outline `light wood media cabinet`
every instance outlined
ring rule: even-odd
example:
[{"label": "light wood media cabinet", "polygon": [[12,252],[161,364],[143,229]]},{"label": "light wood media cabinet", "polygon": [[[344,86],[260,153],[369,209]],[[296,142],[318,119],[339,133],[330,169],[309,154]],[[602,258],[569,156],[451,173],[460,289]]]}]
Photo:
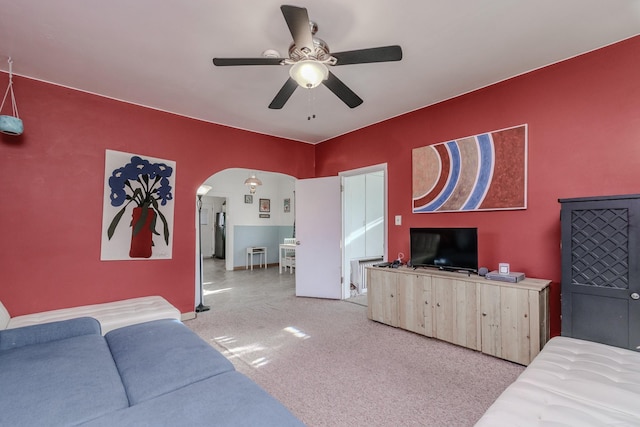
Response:
[{"label": "light wood media cabinet", "polygon": [[472,274],[425,269],[367,267],[368,318],[372,320],[427,336],[439,339],[524,365],[528,365],[549,339],[548,293],[550,280],[527,278],[517,283],[509,283],[491,280]]}]

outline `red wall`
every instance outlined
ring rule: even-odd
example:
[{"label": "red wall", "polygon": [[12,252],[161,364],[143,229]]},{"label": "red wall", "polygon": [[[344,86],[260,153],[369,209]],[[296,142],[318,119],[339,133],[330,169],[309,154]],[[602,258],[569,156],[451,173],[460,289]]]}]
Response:
[{"label": "red wall", "polygon": [[[14,84],[19,110],[25,126],[25,133],[19,137],[0,134],[0,182],[2,186],[0,209],[0,255],[2,270],[0,299],[13,316],[44,310],[153,294],[162,295],[184,312],[193,311],[195,294],[195,193],[198,186],[217,171],[232,167],[242,167],[283,173],[302,178],[314,176],[314,146],[224,127],[132,105],[16,76]],[[176,161],[173,260],[100,261],[100,252],[105,148]]]},{"label": "red wall", "polygon": [[[300,178],[335,175],[339,172],[380,163],[388,163],[389,216],[403,215],[403,226],[389,225],[389,258],[395,258],[400,250],[408,255],[408,229],[413,226],[474,226],[479,228],[480,264],[496,269],[498,262],[510,262],[513,270],[554,281],[552,300],[552,333],[559,333],[560,230],[558,198],[609,194],[640,193],[640,54],[640,36],[626,41],[346,135],[315,146],[214,125],[18,77],[14,78],[16,95],[26,132],[18,138],[0,134],[0,182],[3,186],[0,207],[0,257],[3,274],[0,299],[13,315],[150,294],[161,294],[184,312],[193,310],[195,266],[195,190],[213,173],[234,166],[285,173]],[[411,152],[412,148],[525,123],[529,126],[528,209],[522,211],[424,214],[411,214]],[[177,161],[173,260],[100,262],[100,242],[105,148]]]},{"label": "red wall", "polygon": [[[409,256],[409,228],[424,226],[462,226],[479,227],[479,264],[496,270],[498,262],[510,262],[512,270],[525,272],[527,276],[553,280],[551,301],[552,335],[560,332],[560,308],[559,285],[561,277],[559,198],[613,194],[640,193],[640,42],[639,36],[591,53],[535,71],[457,98],[392,119],[323,143],[316,150],[317,176],[334,175],[338,172],[384,162],[388,163],[389,219],[402,214],[402,226],[389,225],[389,259],[395,259],[400,251]],[[411,214],[411,152],[413,148],[528,123],[528,209],[517,211]]]}]

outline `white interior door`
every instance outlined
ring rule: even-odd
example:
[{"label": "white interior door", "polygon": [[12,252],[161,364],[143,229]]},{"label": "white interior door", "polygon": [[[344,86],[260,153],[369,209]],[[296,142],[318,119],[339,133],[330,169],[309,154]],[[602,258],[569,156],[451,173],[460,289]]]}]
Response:
[{"label": "white interior door", "polygon": [[296,250],[296,296],[336,299],[342,299],[341,271],[342,267],[341,262],[342,253],[341,244],[342,225],[341,220],[341,195],[340,190],[341,176],[311,179],[297,180],[295,186],[295,197],[296,239],[298,243]]}]

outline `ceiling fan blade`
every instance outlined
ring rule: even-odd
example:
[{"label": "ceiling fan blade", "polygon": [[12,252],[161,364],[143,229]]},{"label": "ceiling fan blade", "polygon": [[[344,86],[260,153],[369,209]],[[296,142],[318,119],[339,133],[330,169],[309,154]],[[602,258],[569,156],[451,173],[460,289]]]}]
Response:
[{"label": "ceiling fan blade", "polygon": [[388,46],[364,49],[334,53],[330,54],[337,59],[336,66],[354,64],[379,62],[398,61],[402,59],[402,50],[400,46],[396,45]]},{"label": "ceiling fan blade", "polygon": [[213,58],[214,65],[219,66],[233,66],[256,65],[280,65],[285,58]]},{"label": "ceiling fan blade", "polygon": [[306,47],[311,53],[314,49],[313,39],[312,36],[307,9],[300,7],[286,5],[282,5],[281,10],[291,33],[294,42],[297,48],[301,49]]},{"label": "ceiling fan blade", "polygon": [[270,104],[268,108],[271,109],[281,109],[285,104],[298,86],[298,84],[290,77],[285,83],[280,90],[276,95]]},{"label": "ceiling fan blade", "polygon": [[351,108],[354,108],[358,106],[363,103],[363,100],[357,95],[340,80],[332,73],[330,71],[327,79],[323,81],[323,84],[337,96],[346,104]]}]

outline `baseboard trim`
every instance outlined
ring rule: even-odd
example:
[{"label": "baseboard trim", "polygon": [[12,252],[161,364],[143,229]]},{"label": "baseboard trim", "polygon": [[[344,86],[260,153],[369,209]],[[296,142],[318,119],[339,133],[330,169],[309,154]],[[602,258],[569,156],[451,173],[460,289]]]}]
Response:
[{"label": "baseboard trim", "polygon": [[[233,269],[233,271],[242,270],[249,270],[252,268],[245,268],[245,266],[235,266]],[[275,267],[279,267],[279,263],[268,263],[267,266],[267,268]],[[259,267],[255,265],[253,269],[256,270],[263,269],[263,267]]]}]

